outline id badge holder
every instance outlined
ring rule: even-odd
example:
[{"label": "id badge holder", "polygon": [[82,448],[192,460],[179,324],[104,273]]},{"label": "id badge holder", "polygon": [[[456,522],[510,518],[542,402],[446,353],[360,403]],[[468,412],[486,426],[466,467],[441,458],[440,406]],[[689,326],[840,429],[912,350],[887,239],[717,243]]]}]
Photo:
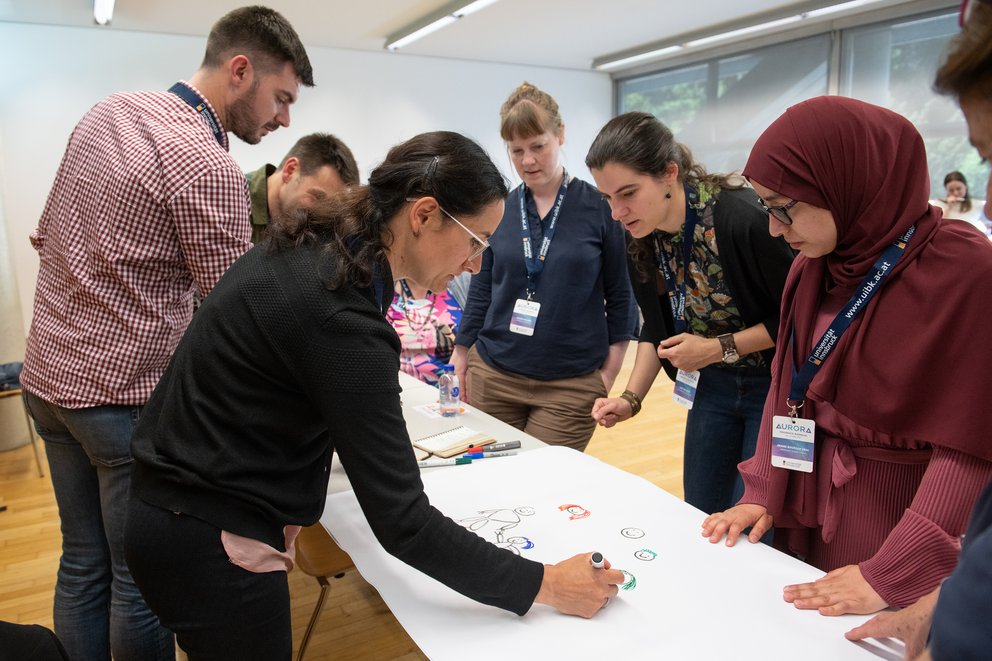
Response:
[{"label": "id badge holder", "polygon": [[535,301],[523,299],[517,299],[511,318],[509,328],[511,332],[521,334],[527,336],[533,336],[541,304]]},{"label": "id badge holder", "polygon": [[674,388],[673,397],[673,401],[691,411],[696,394],[700,373],[698,370],[689,372],[679,369]]},{"label": "id badge holder", "polygon": [[772,444],[772,451],[771,462],[772,466],[802,472],[809,473],[813,471],[815,423],[812,419],[781,415],[773,417]]}]

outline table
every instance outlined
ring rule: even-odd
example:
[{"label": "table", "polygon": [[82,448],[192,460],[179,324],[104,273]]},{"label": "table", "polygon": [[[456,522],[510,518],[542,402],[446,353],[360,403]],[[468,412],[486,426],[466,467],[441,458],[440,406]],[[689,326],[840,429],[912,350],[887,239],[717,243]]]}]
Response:
[{"label": "table", "polygon": [[[374,538],[351,490],[330,492],[321,522],[353,559],[362,576],[375,586],[402,625],[430,659],[504,659],[508,657],[551,659],[600,659],[611,654],[625,658],[713,659],[728,655],[734,659],[901,659],[901,644],[849,643],[842,633],[867,619],[859,615],[828,619],[815,612],[797,610],[781,600],[782,585],[818,578],[822,572],[769,547],[743,542],[732,548],[710,544],[699,532],[704,514],[643,479],[567,448],[549,447],[469,407],[462,422],[496,436],[498,441],[519,439],[532,449],[515,456],[423,471],[424,486],[433,504],[446,514],[476,530],[477,534],[534,560],[551,563],[581,552],[602,551],[616,568],[626,569],[636,582],[592,620],[564,616],[537,604],[525,618],[471,601],[386,554]],[[416,408],[436,395],[404,383],[404,407]]]}]

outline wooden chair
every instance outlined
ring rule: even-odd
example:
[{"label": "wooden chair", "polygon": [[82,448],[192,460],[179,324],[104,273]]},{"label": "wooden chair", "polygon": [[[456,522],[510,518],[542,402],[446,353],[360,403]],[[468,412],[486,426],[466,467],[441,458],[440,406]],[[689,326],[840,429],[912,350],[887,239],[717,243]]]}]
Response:
[{"label": "wooden chair", "polygon": [[345,571],[353,567],[353,563],[349,555],[337,545],[320,523],[302,528],[296,540],[296,566],[305,573],[316,578],[321,587],[315,608],[302,639],[296,661],[302,661],[308,643],[322,609],[329,586],[328,577],[340,578],[344,576]]},{"label": "wooden chair", "polygon": [[[22,407],[30,439],[39,476],[40,477],[44,476],[43,470],[38,449],[34,426],[26,407],[23,403],[22,399]],[[20,388],[5,390],[0,390],[0,399],[10,397],[22,397],[22,389]]]}]

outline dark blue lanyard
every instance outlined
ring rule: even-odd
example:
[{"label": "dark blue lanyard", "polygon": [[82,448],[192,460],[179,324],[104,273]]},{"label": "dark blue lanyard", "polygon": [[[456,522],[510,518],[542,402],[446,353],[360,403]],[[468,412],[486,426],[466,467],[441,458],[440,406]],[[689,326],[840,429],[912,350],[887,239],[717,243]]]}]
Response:
[{"label": "dark blue lanyard", "polygon": [[698,203],[698,192],[686,185],[684,186],[686,202],[685,219],[683,234],[683,276],[681,284],[677,283],[676,275],[671,272],[668,258],[661,246],[660,240],[657,245],[659,268],[665,279],[676,335],[685,332],[688,326],[685,320],[686,282],[691,276],[689,268],[692,260],[692,254],[695,227],[698,222],[698,215],[696,207]]},{"label": "dark blue lanyard", "polygon": [[519,201],[522,243],[523,243],[524,259],[527,271],[527,300],[531,300],[536,291],[537,281],[544,267],[549,247],[554,235],[558,216],[566,194],[568,183],[568,173],[563,169],[563,178],[548,226],[543,232],[543,237],[538,255],[534,255],[531,243],[531,230],[526,207],[526,186],[521,184]]},{"label": "dark blue lanyard", "polygon": [[222,129],[206,101],[196,92],[184,84],[176,82],[168,91],[178,96],[190,105],[202,117],[209,127],[218,143],[226,149],[225,142],[225,133]]},{"label": "dark blue lanyard", "polygon": [[804,402],[808,386],[843,335],[857,316],[881,287],[894,267],[905,253],[905,249],[915,232],[915,224],[893,243],[884,250],[862,282],[858,291],[850,298],[845,307],[835,317],[814,347],[809,356],[797,372],[795,366],[796,362],[794,329],[790,329],[793,357],[792,379],[789,396],[790,415],[794,417]]}]

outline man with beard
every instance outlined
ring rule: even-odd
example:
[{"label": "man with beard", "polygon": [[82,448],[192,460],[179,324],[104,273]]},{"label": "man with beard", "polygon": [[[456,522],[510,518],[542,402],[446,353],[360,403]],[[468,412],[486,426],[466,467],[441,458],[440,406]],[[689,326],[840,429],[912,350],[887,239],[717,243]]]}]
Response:
[{"label": "man with beard", "polygon": [[117,93],[101,101],[84,116],[73,131],[38,226],[30,238],[41,259],[22,381],[27,406],[45,443],[61,521],[63,544],[54,603],[54,629],[73,659],[159,660],[175,658],[173,636],[147,608],[125,564],[122,542],[131,464],[130,439],[135,423],[191,318],[194,295],[205,296],[229,266],[250,247],[249,202],[245,178],[228,151],[228,131],[251,145],[290,120],[290,105],[296,100],[300,85],[313,86],[311,65],[296,32],[283,16],[266,7],[240,7],[221,18],[210,31],[203,63],[188,82],[178,82],[167,91]]},{"label": "man with beard", "polygon": [[255,171],[246,173],[251,200],[252,243],[258,243],[263,239],[270,220],[302,209],[306,209],[348,187],[360,184],[358,166],[351,151],[344,142],[332,134],[324,133],[313,133],[303,137],[293,145],[278,167],[267,163]]}]

